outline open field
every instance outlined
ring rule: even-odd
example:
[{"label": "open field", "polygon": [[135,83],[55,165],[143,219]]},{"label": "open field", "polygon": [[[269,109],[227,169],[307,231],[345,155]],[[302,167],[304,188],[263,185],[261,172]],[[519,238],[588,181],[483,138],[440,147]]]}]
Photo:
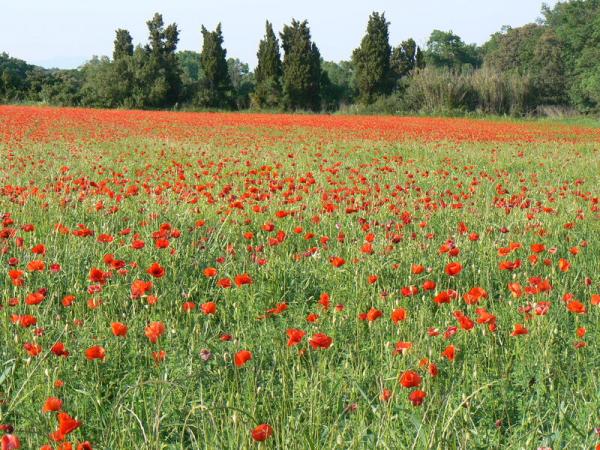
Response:
[{"label": "open field", "polygon": [[591,449],[600,442],[600,129],[550,123],[418,118],[179,113],[14,107],[0,107],[0,425],[6,447],[18,437],[22,447],[119,449],[236,448],[336,448]]}]

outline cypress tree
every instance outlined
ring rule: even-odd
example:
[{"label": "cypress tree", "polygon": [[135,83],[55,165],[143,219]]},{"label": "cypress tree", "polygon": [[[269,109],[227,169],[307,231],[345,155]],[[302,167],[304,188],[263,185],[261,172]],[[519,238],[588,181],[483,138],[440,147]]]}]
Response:
[{"label": "cypress tree", "polygon": [[163,57],[162,62],[168,87],[167,95],[166,98],[167,104],[173,104],[179,101],[182,89],[181,71],[176,54],[177,45],[179,41],[179,31],[177,25],[174,23],[166,27],[164,34]]},{"label": "cypress tree", "polygon": [[359,90],[359,100],[366,104],[372,103],[379,96],[389,94],[392,86],[392,75],[390,69],[391,48],[389,42],[389,24],[385,18],[385,14],[380,14],[375,12],[370,15],[366,34],[363,38],[359,47],[353,51],[352,60],[355,67],[357,85]]},{"label": "cypress tree", "polygon": [[233,88],[228,69],[226,57],[226,51],[223,47],[223,37],[220,23],[217,27],[214,32],[210,32],[202,25],[203,42],[203,46],[200,58],[200,64],[203,74],[201,81],[198,101],[200,105],[205,107],[228,108],[232,107],[232,94]]},{"label": "cypress tree", "polygon": [[176,24],[171,24],[165,30],[162,14],[156,13],[147,24],[149,31],[149,42],[143,49],[143,58],[136,69],[138,97],[141,97],[135,102],[141,106],[162,107],[172,105],[178,101],[181,90],[181,75],[175,53],[179,37],[179,32]]},{"label": "cypress tree", "polygon": [[276,107],[281,104],[282,87],[281,89],[282,66],[279,48],[279,42],[273,30],[272,24],[267,21],[264,39],[260,40],[257,56],[258,60],[258,64],[255,71],[256,85],[255,93],[253,98],[255,103],[259,108],[266,107]]},{"label": "cypress tree", "polygon": [[132,58],[134,50],[132,37],[128,30],[122,29],[117,29],[114,43],[113,60],[109,70],[109,74],[110,80],[105,82],[106,86],[102,87],[110,92],[108,103],[110,106],[130,106],[132,102],[131,98],[135,80],[135,75],[132,65]]},{"label": "cypress tree", "polygon": [[116,37],[114,42],[113,59],[115,61],[123,57],[132,56],[134,48],[131,35],[128,30],[122,29],[116,29]]},{"label": "cypress tree", "polygon": [[311,41],[310,29],[306,20],[302,22],[292,20],[291,26],[286,25],[280,35],[284,51],[283,68],[283,82],[284,106],[289,109],[309,109],[315,111],[320,109],[321,100],[320,95],[321,77],[322,73],[320,53],[315,43]]}]

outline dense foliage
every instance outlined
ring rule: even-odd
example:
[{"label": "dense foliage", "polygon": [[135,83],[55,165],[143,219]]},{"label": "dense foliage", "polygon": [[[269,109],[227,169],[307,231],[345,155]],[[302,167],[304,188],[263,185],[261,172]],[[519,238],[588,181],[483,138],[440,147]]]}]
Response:
[{"label": "dense foliage", "polygon": [[232,106],[232,92],[233,88],[226,59],[226,51],[222,45],[224,41],[220,23],[213,32],[209,32],[203,25],[202,29],[202,33],[204,41],[201,55],[200,56],[200,65],[203,69],[203,76],[201,81],[198,99],[199,106],[207,107],[226,108]]},{"label": "dense foliage", "polygon": [[391,54],[391,47],[389,43],[389,22],[385,19],[385,15],[375,12],[370,16],[367,28],[367,32],[358,48],[353,51],[352,60],[355,70],[356,83],[359,91],[359,100],[364,103],[372,103],[377,97],[389,94],[391,89],[392,83],[390,64]]},{"label": "dense foliage", "polygon": [[285,25],[283,31],[280,35],[284,52],[283,65],[283,98],[284,106],[288,109],[302,109],[315,111],[320,109],[321,63],[320,53],[316,45],[311,39],[310,31],[307,21],[300,22],[293,19],[291,25]]},{"label": "dense foliage", "polygon": [[243,61],[227,57],[221,25],[211,32],[202,28],[203,44],[201,52],[176,51],[180,33],[176,24],[165,26],[161,14],[156,14],[148,23],[148,44],[135,46],[133,38],[127,30],[117,29],[112,58],[94,57],[79,68],[72,70],[44,69],[11,57],[5,53],[0,54],[0,103],[32,102],[57,105],[159,109],[179,107],[193,108],[294,110],[403,113],[446,113],[474,111],[483,113],[520,115],[553,111],[595,113],[600,111],[600,0],[569,0],[542,9],[543,19],[514,29],[506,25],[481,46],[466,43],[452,31],[434,30],[423,49],[412,38],[393,46],[389,41],[389,23],[383,14],[374,11],[369,18],[366,33],[348,61],[335,62],[322,60],[316,43],[312,41],[308,22],[294,20],[282,29],[280,42],[270,22],[266,22],[265,34],[258,46],[258,63],[253,73]]},{"label": "dense foliage", "polygon": [[278,107],[281,103],[282,92],[281,79],[283,72],[279,48],[280,44],[273,30],[272,24],[267,21],[264,39],[260,41],[257,55],[258,63],[255,72],[256,84],[256,88],[253,99],[256,107],[261,108],[269,108]]}]

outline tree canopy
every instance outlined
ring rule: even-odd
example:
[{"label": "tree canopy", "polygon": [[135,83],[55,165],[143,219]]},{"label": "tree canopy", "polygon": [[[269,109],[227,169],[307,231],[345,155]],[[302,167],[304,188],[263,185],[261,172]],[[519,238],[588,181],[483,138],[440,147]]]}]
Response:
[{"label": "tree canopy", "polygon": [[373,12],[369,18],[366,34],[363,38],[359,47],[353,51],[352,60],[354,67],[357,87],[358,87],[360,101],[367,104],[372,103],[377,97],[389,94],[392,87],[392,74],[390,67],[391,47],[389,43],[389,23],[386,19],[384,13]]},{"label": "tree canopy", "polygon": [[306,20],[301,22],[294,19],[290,25],[285,25],[280,35],[284,52],[283,65],[283,101],[285,108],[293,110],[300,109],[318,111],[321,106],[320,88],[321,78],[321,58],[320,53],[315,43],[311,39],[310,29]]},{"label": "tree canopy", "polygon": [[224,108],[231,107],[233,103],[232,93],[233,89],[226,57],[227,53],[223,46],[224,40],[220,22],[214,31],[210,32],[202,25],[203,45],[200,57],[200,65],[202,68],[202,77],[200,81],[200,89],[198,99],[199,105],[205,107]]},{"label": "tree canopy", "polygon": [[184,104],[187,108],[320,110],[333,111],[343,107],[358,111],[413,112],[454,109],[517,114],[536,112],[547,106],[575,109],[583,113],[600,112],[600,0],[568,0],[542,8],[543,19],[518,27],[505,26],[481,46],[466,42],[453,31],[433,30],[423,49],[412,38],[390,44],[390,24],[384,13],[374,12],[369,16],[366,30],[358,46],[346,61],[324,61],[312,37],[308,22],[294,19],[277,34],[270,22],[266,20],[264,37],[258,43],[256,68],[226,53],[221,24],[212,32],[202,27],[202,51],[177,51],[180,31],[176,23],[166,24],[158,12],[147,23],[147,42],[137,43],[127,29],[115,29],[112,56],[94,56],[79,68],[68,70],[44,69],[0,52],[0,102],[39,102],[59,105],[140,108],[173,108]]}]

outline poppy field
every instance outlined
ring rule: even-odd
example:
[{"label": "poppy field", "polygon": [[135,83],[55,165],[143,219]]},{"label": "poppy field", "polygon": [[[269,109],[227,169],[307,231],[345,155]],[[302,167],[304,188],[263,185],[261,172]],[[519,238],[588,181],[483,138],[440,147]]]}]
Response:
[{"label": "poppy field", "polygon": [[547,122],[425,118],[148,112],[0,106],[0,433],[2,449],[156,449],[207,448],[390,449],[595,448],[600,442],[600,129]]}]

